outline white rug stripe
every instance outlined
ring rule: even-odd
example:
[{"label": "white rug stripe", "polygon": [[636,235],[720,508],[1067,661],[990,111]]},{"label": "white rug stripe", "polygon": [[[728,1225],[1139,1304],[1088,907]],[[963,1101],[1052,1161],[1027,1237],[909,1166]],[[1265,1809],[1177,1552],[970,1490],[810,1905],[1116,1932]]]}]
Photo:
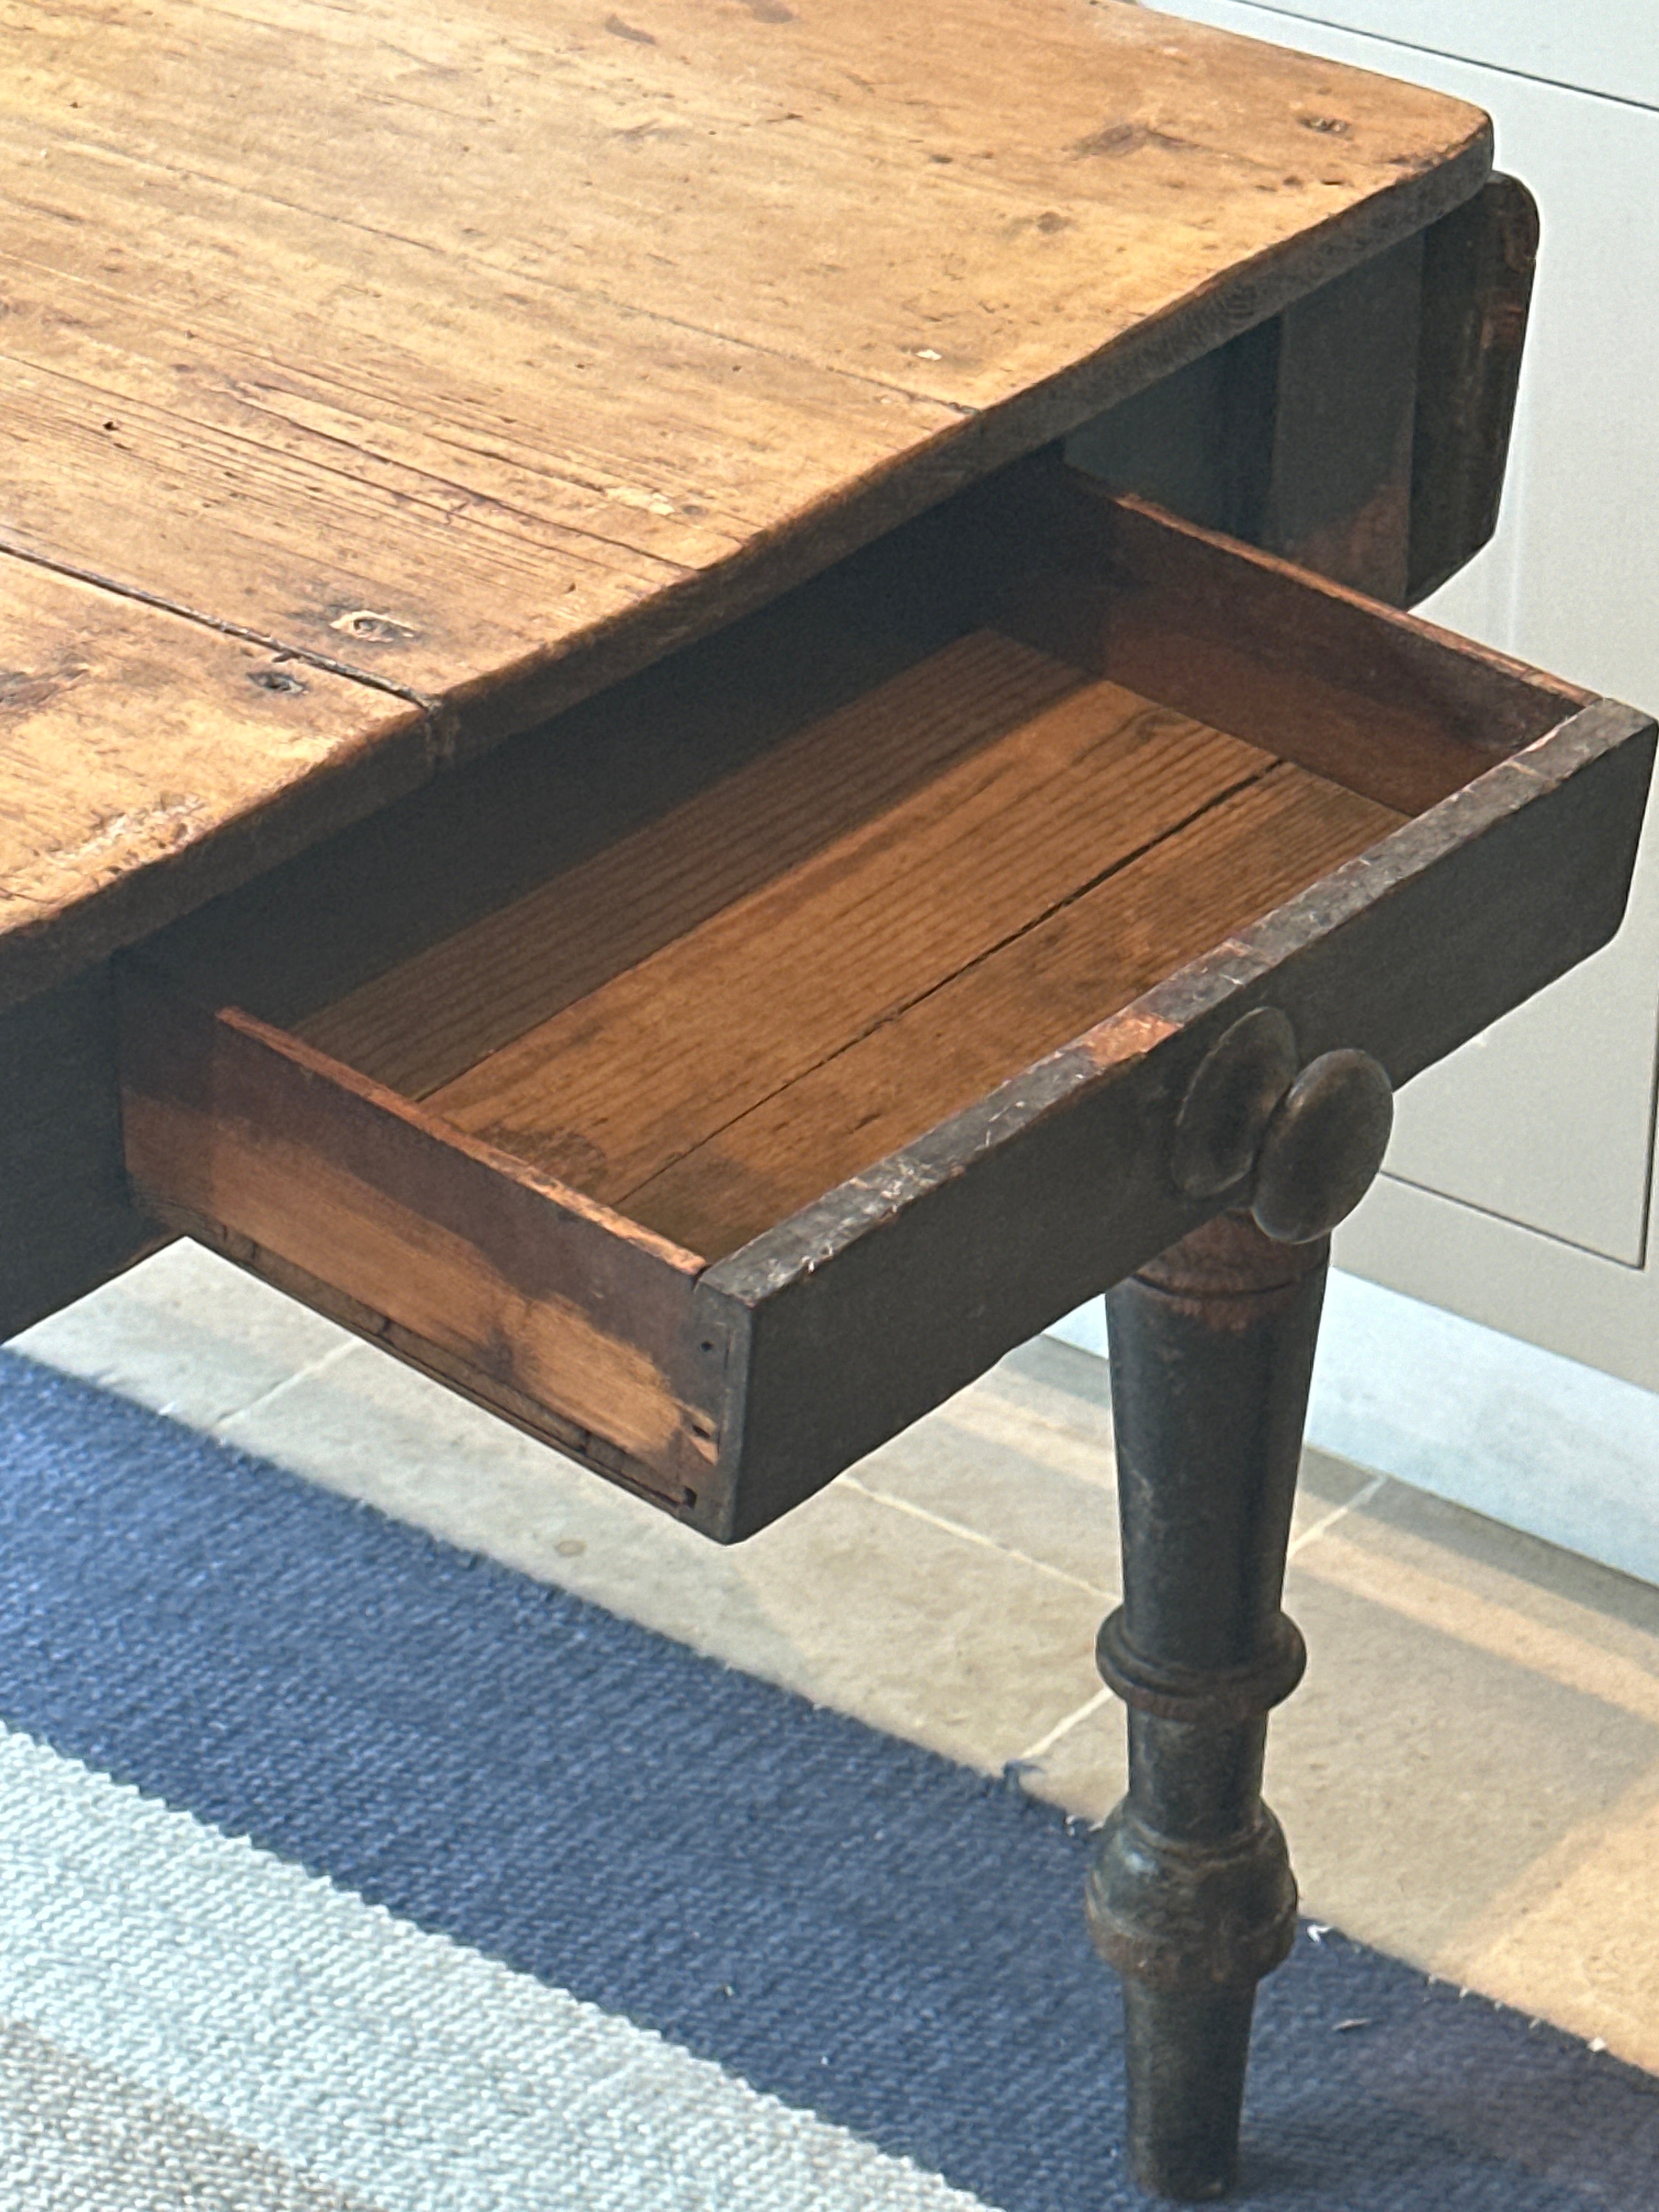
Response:
[{"label": "white rug stripe", "polygon": [[13,1734],[0,1729],[0,2016],[26,2023],[49,2043],[194,2112],[301,2174],[365,2197],[386,2212],[978,2212],[978,2200],[812,2114],[794,2110],[649,2033],[390,1914]]}]

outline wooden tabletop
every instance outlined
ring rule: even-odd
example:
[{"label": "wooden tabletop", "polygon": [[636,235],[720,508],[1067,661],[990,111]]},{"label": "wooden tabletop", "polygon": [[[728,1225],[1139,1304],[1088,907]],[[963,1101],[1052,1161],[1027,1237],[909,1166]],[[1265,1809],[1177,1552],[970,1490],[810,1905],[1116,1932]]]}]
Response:
[{"label": "wooden tabletop", "polygon": [[1486,118],[1450,99],[1103,0],[0,0],[0,113],[8,178],[0,218],[3,476],[0,502],[0,1004],[24,996],[806,575],[990,468],[1042,444],[1447,210],[1478,188],[1490,163]]}]

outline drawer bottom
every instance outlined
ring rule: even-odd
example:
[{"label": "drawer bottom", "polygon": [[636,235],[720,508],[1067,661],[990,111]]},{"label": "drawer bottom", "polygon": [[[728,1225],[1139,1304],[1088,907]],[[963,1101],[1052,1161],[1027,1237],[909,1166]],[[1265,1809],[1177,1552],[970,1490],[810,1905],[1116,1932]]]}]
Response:
[{"label": "drawer bottom", "polygon": [[954,641],[647,828],[358,991],[301,1028],[308,1041],[469,1132],[713,1261],[962,1108],[1376,841],[1405,818],[1391,809],[992,629]]}]

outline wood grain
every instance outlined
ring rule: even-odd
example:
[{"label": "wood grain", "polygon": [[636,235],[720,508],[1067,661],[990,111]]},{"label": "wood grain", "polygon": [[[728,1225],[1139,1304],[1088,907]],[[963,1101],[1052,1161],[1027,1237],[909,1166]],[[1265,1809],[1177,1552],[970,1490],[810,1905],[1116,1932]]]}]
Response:
[{"label": "wood grain", "polygon": [[[1188,923],[1212,946],[1091,1028],[950,1114],[944,1082],[919,1108],[946,1116],[711,1264],[246,1016],[208,1011],[128,975],[127,1142],[141,1181],[167,1219],[193,1232],[726,1541],[763,1526],[1059,1313],[1151,1256],[1202,1217],[1169,1175],[1170,1131],[1186,1079],[1224,1025],[1262,1002],[1288,1015],[1304,1054],[1358,1042],[1403,1079],[1604,942],[1622,912],[1654,745],[1651,721],[1599,702],[1354,859],[1337,857],[1376,827],[1375,807],[1286,763],[1260,769],[1121,869],[1078,887],[1079,894],[848,1049],[896,1053],[901,1081],[884,1092],[874,1061],[845,1095],[878,1112],[854,1133],[860,1143],[886,1142],[913,1092],[909,1052],[927,1079],[983,1080],[955,1054],[980,1052],[977,1018],[1018,1057],[1055,1021],[1181,957]],[[732,1227],[806,1117],[768,1129],[763,1112],[744,1137],[755,1156],[680,1196]],[[848,1134],[827,1093],[812,1141]],[[1249,899],[1280,902],[1260,921],[1233,920]]]},{"label": "wood grain", "polygon": [[1432,805],[1512,750],[1543,735],[1592,695],[1559,678],[1369,599],[1339,584],[1173,516],[1134,496],[1115,497],[1087,476],[1042,458],[980,488],[959,509],[963,539],[977,538],[985,617],[1055,654],[1230,730],[1379,803],[1413,815]]},{"label": "wood grain", "polygon": [[662,1169],[627,1196],[629,1215],[714,1259],[720,1257],[1002,1085],[1024,1067],[1124,1007],[1152,985],[1396,828],[1403,817],[1285,764],[1212,804],[1211,807],[1040,922],[951,976]]},{"label": "wood grain", "polygon": [[372,811],[418,784],[429,774],[427,726],[419,708],[386,693],[19,560],[4,562],[0,599],[0,1006],[36,993],[259,866],[270,866],[313,841],[321,823]]},{"label": "wood grain", "polygon": [[1493,176],[1474,199],[1431,226],[1425,234],[1419,404],[1413,458],[1408,599],[1425,599],[1489,541],[1496,526],[1520,376],[1540,233],[1539,213],[1526,186],[1512,177]]},{"label": "wood grain", "polygon": [[[0,139],[10,181],[0,213],[5,547],[403,692],[434,710],[434,760],[498,740],[720,623],[1431,222],[1478,189],[1489,161],[1485,119],[1456,101],[1120,6],[1026,0],[1011,39],[1004,0],[943,0],[923,15],[861,0],[757,13],[730,0],[648,0],[620,29],[586,0],[368,0],[347,10],[319,0],[7,0],[0,13]],[[183,648],[163,696],[100,739],[145,811],[172,796],[165,731],[199,710],[200,671]],[[257,794],[315,776],[314,835],[354,818],[352,777],[246,732],[236,745]],[[33,783],[0,767],[0,801],[34,848],[77,849]],[[359,699],[364,746],[396,742],[380,699]],[[102,949],[77,933],[64,896],[64,968]],[[180,866],[173,911],[200,894]],[[226,796],[228,823],[266,802]]]},{"label": "wood grain", "polygon": [[1273,448],[1256,543],[1319,575],[1399,605],[1407,599],[1425,240],[1419,234],[1287,308],[1278,323]]},{"label": "wood grain", "polygon": [[1154,988],[1126,1009],[708,1268],[696,1287],[698,1316],[744,1347],[723,1429],[732,1464],[732,1536],[762,1527],[980,1374],[1006,1352],[1154,1256],[1206,1218],[1208,1202],[1184,1199],[1170,1174],[1170,1133],[1187,1081],[1227,1026],[1267,1003],[1287,1015],[1304,1056],[1348,1045],[1372,1053],[1400,1085],[1606,943],[1623,914],[1655,750],[1652,720],[1602,700]]},{"label": "wood grain", "polygon": [[133,962],[122,976],[123,1122],[128,1171],[161,1222],[214,1241],[256,1267],[264,1254],[331,1286],[465,1377],[473,1393],[487,1399],[499,1385],[514,1413],[528,1401],[549,1407],[566,1425],[603,1438],[674,1503],[708,1478],[716,1427],[705,1405],[686,1401],[690,1296],[702,1261],[530,1170],[431,1122],[420,1111],[246,1015],[195,1007]]},{"label": "wood grain", "polygon": [[[954,763],[970,759],[1087,683],[1079,671],[1005,638],[981,633],[922,659],[708,788],[304,1022],[308,1040],[392,1087],[424,1097],[516,1038],[536,1066],[539,1049],[526,1033],[728,908],[738,932],[768,925],[744,901],[818,852],[843,853],[873,822],[914,819],[938,803],[930,787]],[[495,1062],[504,1090],[513,1084],[504,1061]],[[690,703],[681,696],[668,709],[685,716]]]},{"label": "wood grain", "polygon": [[[1114,685],[1080,688],[960,757],[925,783],[623,971],[431,1095],[434,1112],[609,1201],[620,1201],[673,1159],[1020,932],[1270,763],[1258,750],[1168,714]],[[1030,650],[994,636],[969,641],[942,657],[945,676],[966,668],[975,683],[993,653],[1019,671]],[[877,727],[883,721],[880,694],[868,703]],[[919,1095],[917,1127],[930,1118]]]},{"label": "wood grain", "polygon": [[[760,610],[532,731],[463,764],[348,830],[177,922],[147,946],[204,998],[240,1006],[283,1027],[303,1026],[367,983],[442,945],[779,749],[975,627],[947,562],[918,552],[913,524]],[[839,794],[819,794],[833,821]],[[796,824],[787,834],[812,837],[810,825]]]},{"label": "wood grain", "polygon": [[0,1342],[76,1299],[123,1268],[167,1236],[135,1201],[125,1174],[120,1122],[114,998],[106,963],[0,1012],[0,1129],[4,1131],[4,1173],[0,1175]]}]

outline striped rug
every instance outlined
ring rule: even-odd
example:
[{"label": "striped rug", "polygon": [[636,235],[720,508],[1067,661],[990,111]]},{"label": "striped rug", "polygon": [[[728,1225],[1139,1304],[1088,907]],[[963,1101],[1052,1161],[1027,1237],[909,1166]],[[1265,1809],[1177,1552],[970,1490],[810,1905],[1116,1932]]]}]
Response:
[{"label": "striped rug", "polygon": [[[18,2210],[369,2212],[1110,2212],[1139,2203],[1119,2156],[1122,2094],[1115,1991],[1085,1945],[1078,1899],[1088,1838],[1023,1795],[798,1699],[16,1355],[0,1355],[0,2203]],[[1241,2203],[1301,2212],[1637,2212],[1659,2206],[1659,2085],[1564,2036],[1422,1978],[1327,1930],[1304,1929],[1291,1963],[1264,1988]]]}]

